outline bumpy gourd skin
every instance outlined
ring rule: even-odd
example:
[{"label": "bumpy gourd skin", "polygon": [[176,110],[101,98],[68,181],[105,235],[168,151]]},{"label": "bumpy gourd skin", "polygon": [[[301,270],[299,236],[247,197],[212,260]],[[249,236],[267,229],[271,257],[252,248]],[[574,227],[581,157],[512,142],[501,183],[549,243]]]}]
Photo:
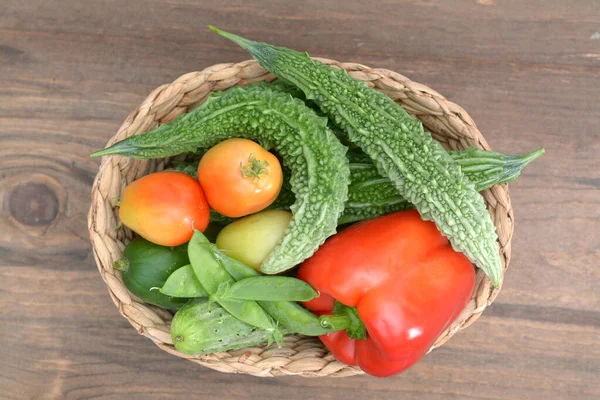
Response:
[{"label": "bumpy gourd skin", "polygon": [[[359,221],[395,212],[415,208],[412,204],[402,197],[388,178],[381,176],[370,158],[359,149],[354,149],[347,152],[350,170],[350,183],[348,187],[348,198],[343,212],[338,221],[338,225]],[[526,166],[544,153],[544,149],[539,149],[533,152],[520,156],[513,156],[471,148],[463,151],[449,151],[450,156],[458,162],[465,176],[474,186],[477,191],[482,191],[494,185],[513,181],[521,174]],[[283,185],[279,196],[269,209],[288,209],[294,202],[294,195],[289,184],[289,171],[285,171]],[[177,164],[174,169],[196,177],[198,161]],[[235,219],[223,216],[211,210],[211,221],[225,224],[232,223]]]},{"label": "bumpy gourd skin", "polygon": [[[338,225],[354,222],[395,212],[415,208],[412,204],[400,195],[390,180],[379,173],[371,158],[359,149],[352,149],[347,153],[350,163],[350,182],[347,201],[343,213],[338,221]],[[493,152],[470,148],[463,151],[448,151],[449,155],[459,164],[468,181],[472,183],[477,191],[481,191],[494,185],[513,181],[521,174],[526,165],[544,153],[544,149],[539,149],[531,153],[520,156],[511,156]],[[284,92],[302,100],[319,115],[324,115],[315,103],[311,101],[306,101],[304,93],[294,86],[277,80],[268,86],[274,90]],[[271,208],[285,208],[293,203],[293,197],[288,196],[291,192],[285,188],[286,179],[278,198]],[[351,146],[346,133],[329,120],[327,125],[344,145]]]},{"label": "bumpy gourd skin", "polygon": [[[360,150],[352,150],[347,153],[350,163],[350,182],[347,202],[343,213],[338,222],[340,224],[362,220],[398,211],[414,208],[412,204],[402,197],[388,178],[383,178],[369,157]],[[466,179],[473,184],[476,191],[481,191],[489,188],[494,185],[513,181],[520,176],[526,166],[545,152],[543,148],[521,156],[512,156],[494,152],[470,148],[463,151],[449,151],[448,153],[459,165]]]},{"label": "bumpy gourd skin", "polygon": [[[395,212],[415,208],[412,204],[403,198],[389,179],[380,174],[370,157],[359,149],[351,149],[347,154],[350,170],[350,183],[348,189],[348,198],[343,212],[338,221],[338,225],[359,221]],[[459,164],[467,180],[472,183],[477,191],[482,191],[494,185],[513,181],[521,174],[526,166],[544,153],[544,149],[539,149],[533,152],[519,156],[513,156],[471,148],[461,151],[448,151],[449,155]],[[284,168],[284,179],[280,194],[269,209],[288,209],[293,204],[295,199],[289,183],[290,170]],[[276,80],[267,86],[273,90],[290,94],[294,97],[304,100],[306,96],[295,87]],[[198,161],[178,163],[173,169],[196,176]],[[328,120],[328,126],[343,144],[347,144],[347,134]],[[225,224],[232,223],[235,219],[223,216],[211,210],[211,221]],[[309,102],[308,106],[315,110],[319,116],[323,114],[319,109],[315,109],[314,103]]]},{"label": "bumpy gourd skin", "polygon": [[474,184],[476,190],[480,191],[488,188],[495,184],[504,183],[513,181],[519,177],[525,167],[532,161],[544,154],[544,148],[540,148],[530,153],[519,156],[509,156],[498,153],[473,148],[469,148],[463,151],[450,151],[449,153],[454,160],[460,165],[462,171],[470,182]]},{"label": "bumpy gourd skin", "polygon": [[300,100],[292,98],[289,94],[272,91],[264,83],[243,88],[232,88],[225,92],[213,94],[206,102],[194,110],[148,133],[131,137],[93,155],[119,155],[145,159],[166,157],[194,151],[199,148],[210,147],[228,138],[240,137],[258,140],[266,149],[274,148],[281,155],[284,165],[291,170],[290,184],[296,200],[290,208],[293,215],[288,232],[261,266],[262,271],[269,274],[278,273],[293,267],[312,255],[325,240],[336,232],[337,221],[343,210],[347,195],[349,179],[348,161],[345,155],[347,150],[327,127],[327,119],[319,117]]},{"label": "bumpy gourd skin", "polygon": [[437,142],[424,130],[420,121],[414,119],[401,107],[384,94],[371,89],[362,82],[351,78],[345,70],[333,68],[311,59],[307,54],[288,49],[251,41],[210,27],[214,31],[238,44],[249,52],[263,66],[278,77],[294,85],[303,91],[307,99],[314,101],[328,117],[347,133],[350,140],[359,145],[374,162],[381,174],[389,178],[403,197],[414,204],[423,219],[434,221],[442,233],[449,238],[455,250],[463,252],[488,275],[495,286],[500,285],[502,270],[496,231],[482,197],[464,177],[459,166]]},{"label": "bumpy gourd skin", "polygon": [[350,162],[350,179],[348,199],[346,203],[344,211],[338,221],[338,225],[362,220],[403,210],[411,209],[415,207],[400,195],[388,178],[381,176],[377,169],[368,156],[360,151],[349,151],[347,155]]}]

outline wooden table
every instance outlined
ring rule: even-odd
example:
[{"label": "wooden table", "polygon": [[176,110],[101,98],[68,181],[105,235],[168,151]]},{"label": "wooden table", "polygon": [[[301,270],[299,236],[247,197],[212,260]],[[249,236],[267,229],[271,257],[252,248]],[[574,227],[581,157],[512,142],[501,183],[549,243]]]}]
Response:
[{"label": "wooden table", "polygon": [[[594,0],[464,1],[415,0],[402,2],[302,1],[204,1],[186,0],[108,1],[2,0],[0,6],[0,199],[0,399],[172,399],[176,398],[285,399],[596,399],[600,397],[600,306],[598,289],[600,244],[600,2]],[[512,260],[501,295],[476,323],[402,375],[392,378],[305,379],[298,377],[267,379],[218,373],[168,355],[137,334],[114,307],[96,269],[87,234],[86,222],[91,184],[99,164],[89,153],[104,146],[130,111],[154,88],[183,74],[217,63],[248,59],[248,54],[205,29],[208,23],[258,39],[308,51],[315,55],[391,69],[430,86],[467,109],[495,150],[520,154],[544,145],[547,154],[530,166],[518,181],[510,185],[516,220]]]}]

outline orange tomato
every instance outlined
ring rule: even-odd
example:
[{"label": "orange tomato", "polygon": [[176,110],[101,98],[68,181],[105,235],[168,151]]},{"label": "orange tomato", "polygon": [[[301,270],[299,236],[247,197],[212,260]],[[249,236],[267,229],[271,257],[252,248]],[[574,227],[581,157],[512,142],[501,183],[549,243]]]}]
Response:
[{"label": "orange tomato", "polygon": [[277,158],[258,144],[246,139],[229,139],[218,144],[205,153],[199,164],[198,171],[198,178],[206,194],[208,202],[213,209],[222,214],[229,217],[240,217],[260,211],[267,207],[276,199],[282,186],[283,176],[281,166]]},{"label": "orange tomato", "polygon": [[197,180],[186,174],[179,172],[164,171],[150,174],[133,182],[124,189],[119,211],[119,217],[123,224],[147,240],[156,244],[166,246],[177,246],[189,241],[195,229],[204,231],[208,224],[210,216],[209,208],[202,188]]}]

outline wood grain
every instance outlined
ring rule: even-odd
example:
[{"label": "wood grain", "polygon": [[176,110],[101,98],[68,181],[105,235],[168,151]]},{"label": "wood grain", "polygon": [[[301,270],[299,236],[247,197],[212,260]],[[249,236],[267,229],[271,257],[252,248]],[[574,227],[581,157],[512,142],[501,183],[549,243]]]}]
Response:
[{"label": "wood grain", "polygon": [[[0,277],[0,399],[130,399],[221,398],[359,399],[368,398],[475,399],[594,399],[600,397],[600,304],[598,287],[600,250],[600,113],[600,3],[596,1],[527,0],[487,1],[323,2],[149,0],[141,1],[3,0],[0,5]],[[363,377],[341,379],[261,378],[221,374],[168,355],[137,334],[112,305],[95,266],[85,228],[91,184],[99,163],[87,154],[103,146],[131,110],[154,88],[185,73],[217,63],[248,59],[247,54],[205,29],[208,23],[262,40],[309,51],[313,55],[392,69],[433,88],[467,109],[495,150],[510,153],[522,153],[544,145],[547,154],[530,166],[519,180],[510,185],[516,221],[512,260],[501,295],[477,322],[401,376],[385,380]]]}]

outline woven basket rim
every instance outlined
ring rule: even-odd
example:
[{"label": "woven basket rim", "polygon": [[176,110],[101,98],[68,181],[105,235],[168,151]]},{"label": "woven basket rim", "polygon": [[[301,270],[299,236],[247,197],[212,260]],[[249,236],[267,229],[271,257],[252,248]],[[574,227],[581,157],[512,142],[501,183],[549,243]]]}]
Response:
[{"label": "woven basket rim", "polygon": [[[99,170],[92,187],[92,199],[88,219],[88,228],[94,256],[101,276],[114,303],[121,313],[140,334],[149,338],[164,351],[221,372],[242,373],[258,376],[298,375],[308,377],[345,377],[364,373],[358,367],[346,365],[336,360],[318,339],[297,335],[286,337],[282,348],[270,347],[256,347],[208,355],[190,356],[179,352],[173,347],[169,329],[172,316],[170,312],[143,302],[126,289],[119,274],[113,267],[114,262],[121,257],[126,244],[132,239],[132,232],[117,225],[115,200],[119,199],[121,192],[127,184],[150,172],[164,169],[170,159],[137,160],[120,157],[103,157]],[[432,89],[387,69],[371,68],[362,64],[343,62],[322,58],[313,58],[326,64],[347,70],[351,76],[386,94],[420,120],[433,137],[449,149],[463,149],[469,147],[491,150],[485,139],[467,112]],[[146,132],[187,112],[203,102],[211,92],[223,90],[236,85],[244,86],[259,81],[270,81],[276,78],[252,59],[240,62],[216,64],[201,71],[186,73],[170,83],[158,87],[128,116],[114,136],[108,141],[107,146],[130,136]],[[497,229],[504,275],[510,259],[514,219],[507,184],[493,186],[482,193]],[[457,320],[437,339],[431,350],[442,345],[456,333],[472,324],[498,295],[500,288],[494,288],[485,274],[478,268],[475,289],[471,299]]]}]

